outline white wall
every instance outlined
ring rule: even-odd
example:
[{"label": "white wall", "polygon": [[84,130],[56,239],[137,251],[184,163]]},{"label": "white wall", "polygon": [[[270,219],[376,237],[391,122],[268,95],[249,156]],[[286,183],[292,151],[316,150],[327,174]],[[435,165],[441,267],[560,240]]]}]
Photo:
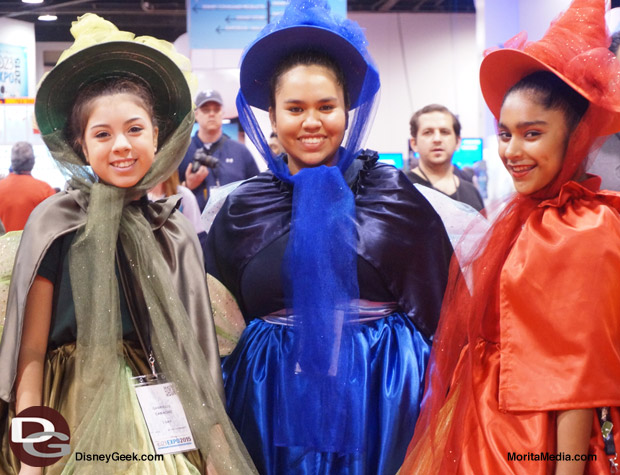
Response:
[{"label": "white wall", "polygon": [[366,29],[370,52],[376,62],[380,72],[382,85],[380,103],[371,133],[366,146],[382,152],[401,152],[406,156],[409,133],[409,119],[416,110],[430,103],[441,103],[458,115],[463,127],[462,136],[479,136],[478,110],[479,106],[477,72],[478,66],[475,25],[476,19],[474,14],[352,13],[348,16]]}]

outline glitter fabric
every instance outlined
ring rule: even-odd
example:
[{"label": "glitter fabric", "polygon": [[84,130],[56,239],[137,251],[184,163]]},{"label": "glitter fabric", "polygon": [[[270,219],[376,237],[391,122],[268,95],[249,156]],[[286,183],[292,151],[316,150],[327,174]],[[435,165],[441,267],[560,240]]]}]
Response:
[{"label": "glitter fabric", "polygon": [[236,345],[246,325],[242,314],[234,297],[222,283],[209,274],[207,274],[207,281],[211,302],[214,321],[216,328],[219,350],[221,356],[225,356],[231,353]]},{"label": "glitter fabric", "polygon": [[[72,378],[77,387],[74,405],[70,408],[75,426],[71,427],[73,451],[89,453],[125,453],[128,447],[143,441],[135,424],[130,384],[127,378],[121,331],[118,286],[115,265],[119,248],[129,265],[119,273],[126,273],[145,304],[141,310],[150,324],[150,338],[157,365],[176,386],[198,446],[206,462],[214,467],[216,472],[240,474],[255,473],[252,463],[227,416],[218,389],[219,365],[214,338],[210,349],[216,356],[210,359],[200,346],[196,334],[211,325],[209,311],[190,320],[188,313],[201,308],[199,301],[184,307],[171,275],[183,254],[164,257],[160,241],[153,232],[167,223],[157,223],[157,216],[147,216],[148,209],[134,202],[176,169],[188,145],[194,121],[190,90],[182,71],[164,52],[172,47],[160,41],[126,41],[134,36],[120,41],[107,42],[115,36],[101,35],[100,31],[110,31],[110,24],[95,16],[88,15],[79,19],[72,30],[80,50],[65,57],[43,80],[40,90],[49,92],[48,84],[57,84],[61,75],[68,83],[73,76],[65,76],[66,67],[78,77],[80,71],[90,71],[82,85],[107,77],[130,76],[150,63],[154,69],[164,64],[170,74],[165,76],[163,88],[170,91],[168,99],[156,96],[156,105],[165,101],[164,107],[172,107],[176,115],[161,117],[160,142],[154,164],[138,184],[130,188],[119,188],[99,182],[68,142],[65,128],[42,127],[43,138],[54,158],[68,175],[76,198],[86,211],[86,221],[78,226],[69,254],[69,269],[78,331],[75,354],[75,373]],[[76,461],[75,457],[68,457],[65,473],[92,473],[117,472],[156,473],[158,467],[143,463],[106,466]],[[53,125],[54,94],[47,94],[47,101],[36,101],[35,113]],[[138,56],[124,59],[124,71],[105,58],[124,55],[129,50]],[[2,395],[13,386],[14,367],[2,377]],[[177,233],[193,246],[193,231],[176,228]],[[16,304],[14,318],[18,323],[24,308]],[[141,80],[161,81],[152,71]],[[186,278],[199,279],[204,285],[204,274],[200,272]],[[1,362],[12,357],[3,352],[4,340],[0,350]],[[28,287],[16,289],[15,294],[22,294]],[[143,58],[156,59],[147,64]],[[212,377],[208,368],[216,368]],[[98,67],[88,69],[95,62]],[[61,116],[59,123],[67,123]]]},{"label": "glitter fabric", "polygon": [[10,281],[15,257],[20,242],[22,231],[13,231],[0,236],[0,337],[4,326],[4,322]]}]

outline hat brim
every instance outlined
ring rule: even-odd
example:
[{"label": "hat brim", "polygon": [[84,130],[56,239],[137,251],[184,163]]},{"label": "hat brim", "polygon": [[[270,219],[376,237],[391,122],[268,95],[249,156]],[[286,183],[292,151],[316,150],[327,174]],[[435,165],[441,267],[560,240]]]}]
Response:
[{"label": "hat brim", "polygon": [[321,27],[304,25],[284,28],[270,33],[259,39],[248,48],[242,60],[240,70],[240,86],[246,100],[250,105],[263,110],[268,110],[270,106],[270,81],[275,69],[284,58],[297,51],[314,50],[324,52],[330,56],[341,68],[345,77],[351,109],[357,106],[361,91],[368,68],[366,60],[351,43],[333,31]]},{"label": "hat brim", "polygon": [[44,79],[36,95],[35,112],[38,126],[43,136],[66,127],[78,90],[88,84],[105,78],[120,77],[138,79],[149,86],[155,100],[154,106],[156,115],[159,120],[159,143],[163,143],[192,109],[191,94],[183,73],[169,57],[152,47],[139,43],[124,41],[118,41],[98,44],[84,49],[70,56],[53,68]]},{"label": "hat brim", "polygon": [[484,100],[495,118],[499,120],[502,103],[508,90],[523,78],[537,71],[548,71],[554,74],[590,102],[589,108],[594,110],[598,117],[601,129],[598,135],[610,135],[620,130],[620,113],[599,106],[593,102],[590,94],[561,73],[535,58],[519,50],[511,49],[501,49],[492,52],[483,59],[480,68],[480,86]]}]

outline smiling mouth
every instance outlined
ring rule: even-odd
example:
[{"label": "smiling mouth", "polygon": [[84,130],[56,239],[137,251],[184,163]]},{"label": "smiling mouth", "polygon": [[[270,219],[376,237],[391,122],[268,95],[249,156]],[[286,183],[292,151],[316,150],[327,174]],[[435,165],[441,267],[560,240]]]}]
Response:
[{"label": "smiling mouth", "polygon": [[323,137],[303,137],[299,139],[303,144],[308,145],[315,145],[319,144],[323,141]]},{"label": "smiling mouth", "polygon": [[112,162],[111,166],[118,169],[125,169],[130,167],[137,162],[137,159],[127,159],[127,160]]},{"label": "smiling mouth", "polygon": [[513,177],[519,178],[524,176],[529,172],[535,168],[537,166],[534,164],[530,165],[509,165],[508,167]]}]

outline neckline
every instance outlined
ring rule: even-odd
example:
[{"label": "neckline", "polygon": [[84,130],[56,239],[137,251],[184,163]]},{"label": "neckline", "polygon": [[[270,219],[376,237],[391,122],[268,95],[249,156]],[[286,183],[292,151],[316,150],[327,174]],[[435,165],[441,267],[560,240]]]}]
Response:
[{"label": "neckline", "polygon": [[453,173],[452,175],[453,183],[455,187],[455,191],[452,195],[451,193],[450,195],[435,187],[435,186],[432,182],[428,177],[420,166],[416,167],[422,175],[424,179],[428,182],[433,189],[440,192],[449,197],[454,197],[455,200],[460,201],[459,198],[459,187],[457,183],[455,174]]}]

